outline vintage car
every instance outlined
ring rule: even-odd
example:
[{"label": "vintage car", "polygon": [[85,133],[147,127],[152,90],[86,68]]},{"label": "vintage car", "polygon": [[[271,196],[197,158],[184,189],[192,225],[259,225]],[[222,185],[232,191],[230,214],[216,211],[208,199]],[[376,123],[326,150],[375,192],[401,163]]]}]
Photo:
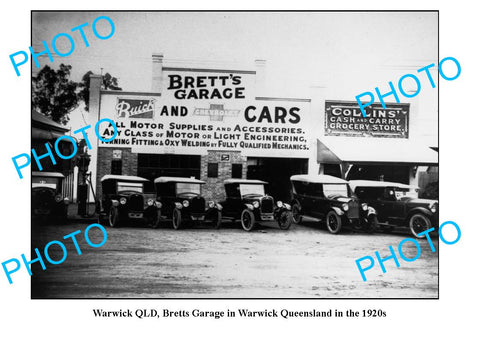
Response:
[{"label": "vintage car", "polygon": [[154,181],[157,201],[162,202],[161,213],[161,218],[158,223],[162,220],[172,220],[173,229],[179,229],[187,223],[193,223],[203,221],[210,223],[215,228],[219,228],[221,224],[222,214],[222,205],[210,200],[207,204],[205,200],[201,195],[201,187],[205,182],[194,178],[172,177],[165,177],[157,177]]},{"label": "vintage car", "polygon": [[249,231],[254,227],[257,221],[277,221],[280,228],[285,230],[289,228],[292,222],[291,206],[281,201],[274,202],[274,198],[265,194],[265,185],[269,183],[258,180],[236,179],[224,180],[224,184],[226,195],[226,200],[221,202],[223,209],[223,217],[235,221],[240,220],[242,226],[244,230]]},{"label": "vintage car", "polygon": [[369,232],[375,231],[377,224],[376,210],[365,203],[361,204],[352,192],[347,181],[333,176],[325,175],[295,175],[290,178],[292,186],[293,196],[292,206],[293,220],[296,223],[301,223],[303,215],[324,221],[329,232],[333,234],[339,233],[343,227],[348,225],[356,229],[363,229]]},{"label": "vintage car", "polygon": [[31,209],[33,218],[44,218],[42,219],[53,218],[63,220],[67,218],[69,199],[62,194],[62,183],[64,178],[63,174],[56,172],[32,172],[32,200]]},{"label": "vintage car", "polygon": [[[365,180],[351,180],[350,185],[360,200],[374,207],[377,211],[379,224],[383,230],[391,230],[395,226],[408,226],[412,234],[417,238],[419,233],[433,227],[438,226],[438,200],[422,199],[418,199],[417,187],[406,185],[401,183],[377,181]],[[426,237],[422,234],[421,237]]]},{"label": "vintage car", "polygon": [[126,222],[136,221],[144,223],[150,226],[155,226],[158,218],[158,209],[161,208],[161,203],[155,200],[155,193],[144,193],[144,184],[149,181],[143,177],[120,175],[107,175],[101,178],[102,194],[100,203],[99,222],[102,225],[106,219],[110,227],[117,227]]}]

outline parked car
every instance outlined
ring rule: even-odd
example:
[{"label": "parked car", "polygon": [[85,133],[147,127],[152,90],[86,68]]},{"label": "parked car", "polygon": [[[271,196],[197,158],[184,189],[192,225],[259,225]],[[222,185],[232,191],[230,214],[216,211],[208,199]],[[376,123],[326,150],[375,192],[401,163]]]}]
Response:
[{"label": "parked car", "polygon": [[[355,193],[361,201],[373,206],[377,211],[379,223],[386,230],[393,229],[394,226],[408,226],[411,232],[415,237],[419,237],[418,234],[432,227],[438,226],[438,201],[429,199],[419,199],[417,192],[418,188],[400,183],[364,180],[351,180],[350,184]],[[421,237],[426,237],[422,234]]]},{"label": "parked car", "polygon": [[254,227],[257,221],[277,221],[280,228],[285,230],[289,228],[292,222],[291,206],[281,201],[274,202],[274,197],[265,194],[265,185],[269,183],[258,180],[235,179],[224,180],[224,184],[226,195],[226,200],[221,202],[223,209],[223,216],[234,221],[240,220],[242,226],[244,230],[249,231]]},{"label": "parked car", "polygon": [[69,198],[62,194],[62,185],[64,178],[63,174],[56,172],[32,172],[32,197],[31,210],[33,218],[41,218],[45,219],[52,218],[63,220],[67,219]]},{"label": "parked car", "polygon": [[135,221],[145,223],[150,226],[155,226],[158,218],[158,210],[161,206],[161,202],[155,201],[155,193],[144,193],[144,184],[149,181],[143,177],[120,175],[107,175],[101,178],[102,192],[100,204],[99,223],[103,224],[106,219],[110,227],[117,227],[126,222]]},{"label": "parked car", "polygon": [[214,201],[209,201],[206,205],[206,200],[201,195],[201,186],[206,182],[194,178],[172,177],[159,177],[154,180],[157,201],[162,202],[161,213],[162,220],[171,219],[172,223],[174,229],[179,229],[187,223],[203,221],[209,222],[215,228],[220,228],[222,217],[222,206]]},{"label": "parked car", "polygon": [[295,175],[290,178],[292,186],[293,195],[292,210],[294,223],[301,223],[303,215],[324,221],[329,232],[333,234],[339,233],[345,225],[349,225],[356,229],[363,229],[369,232],[373,232],[376,228],[377,224],[377,218],[375,209],[367,204],[361,204],[350,188],[347,181],[333,176],[325,175]]}]

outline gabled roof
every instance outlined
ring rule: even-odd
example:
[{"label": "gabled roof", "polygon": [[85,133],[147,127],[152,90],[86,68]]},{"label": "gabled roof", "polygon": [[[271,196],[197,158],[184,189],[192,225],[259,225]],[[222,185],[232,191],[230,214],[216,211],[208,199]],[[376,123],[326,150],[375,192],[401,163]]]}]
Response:
[{"label": "gabled roof", "polygon": [[42,171],[38,172],[32,172],[32,177],[43,177],[58,178],[62,178],[66,177],[62,174],[58,172],[45,172]]},{"label": "gabled roof", "polygon": [[118,175],[106,175],[101,178],[101,182],[105,181],[106,180],[118,180],[122,181],[139,182],[148,182],[148,180],[144,178],[136,176]]},{"label": "gabled roof", "polygon": [[291,182],[292,181],[297,181],[308,182],[317,183],[336,184],[344,184],[348,183],[348,182],[340,178],[328,175],[294,175],[290,177]]},{"label": "gabled roof", "polygon": [[253,179],[229,179],[224,181],[224,184],[237,184],[235,183],[242,184],[267,184],[269,183],[264,181]]},{"label": "gabled roof", "polygon": [[171,182],[186,183],[205,184],[205,182],[194,178],[182,177],[176,177],[163,176],[156,178],[154,181],[154,183],[166,183]]}]

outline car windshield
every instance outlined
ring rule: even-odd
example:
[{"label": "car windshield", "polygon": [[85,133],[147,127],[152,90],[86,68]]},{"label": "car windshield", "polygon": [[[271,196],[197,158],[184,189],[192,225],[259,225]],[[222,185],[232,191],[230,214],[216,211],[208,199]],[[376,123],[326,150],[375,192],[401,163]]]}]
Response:
[{"label": "car windshield", "polygon": [[335,196],[336,195],[348,197],[348,191],[347,184],[323,184],[323,190],[325,197]]},{"label": "car windshield", "polygon": [[176,183],[176,191],[177,195],[184,193],[194,193],[200,195],[200,184],[198,183]]},{"label": "car windshield", "polygon": [[397,189],[399,188],[395,189],[395,195],[397,200],[407,200],[411,198],[418,198],[418,193],[413,191],[409,191],[408,189]]},{"label": "car windshield", "polygon": [[41,187],[47,187],[53,189],[57,189],[58,183],[59,182],[58,178],[35,177],[32,177],[32,188]]},{"label": "car windshield", "polygon": [[117,185],[117,190],[118,192],[127,191],[131,191],[141,193],[143,193],[143,183],[122,182],[118,182]]},{"label": "car windshield", "polygon": [[241,196],[250,195],[258,195],[265,196],[264,185],[262,184],[240,184],[239,187]]}]

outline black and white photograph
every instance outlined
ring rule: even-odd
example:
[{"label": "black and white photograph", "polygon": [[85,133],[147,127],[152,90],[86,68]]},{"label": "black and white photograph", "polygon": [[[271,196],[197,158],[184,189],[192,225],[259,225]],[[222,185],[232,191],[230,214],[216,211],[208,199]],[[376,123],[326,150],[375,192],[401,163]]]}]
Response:
[{"label": "black and white photograph", "polygon": [[[19,157],[13,161],[20,175],[31,171],[31,259],[39,252],[42,260],[31,264],[31,299],[219,299],[318,299],[439,298],[439,80],[455,78],[457,59],[439,57],[439,12],[435,10],[415,11],[31,11],[31,71],[31,169],[24,168],[25,160]],[[18,54],[14,71],[27,73]]]},{"label": "black and white photograph", "polygon": [[476,255],[480,233],[478,226],[477,140],[480,118],[476,111],[480,53],[476,37],[480,27],[475,6],[462,0],[456,2],[420,1],[387,2],[378,0],[322,2],[308,0],[267,2],[246,0],[240,3],[213,0],[164,2],[27,1],[2,3],[0,61],[3,122],[0,137],[0,202],[2,221],[0,240],[0,319],[2,339],[203,339],[216,340],[333,338],[338,339],[469,339],[474,337],[479,300]]}]

